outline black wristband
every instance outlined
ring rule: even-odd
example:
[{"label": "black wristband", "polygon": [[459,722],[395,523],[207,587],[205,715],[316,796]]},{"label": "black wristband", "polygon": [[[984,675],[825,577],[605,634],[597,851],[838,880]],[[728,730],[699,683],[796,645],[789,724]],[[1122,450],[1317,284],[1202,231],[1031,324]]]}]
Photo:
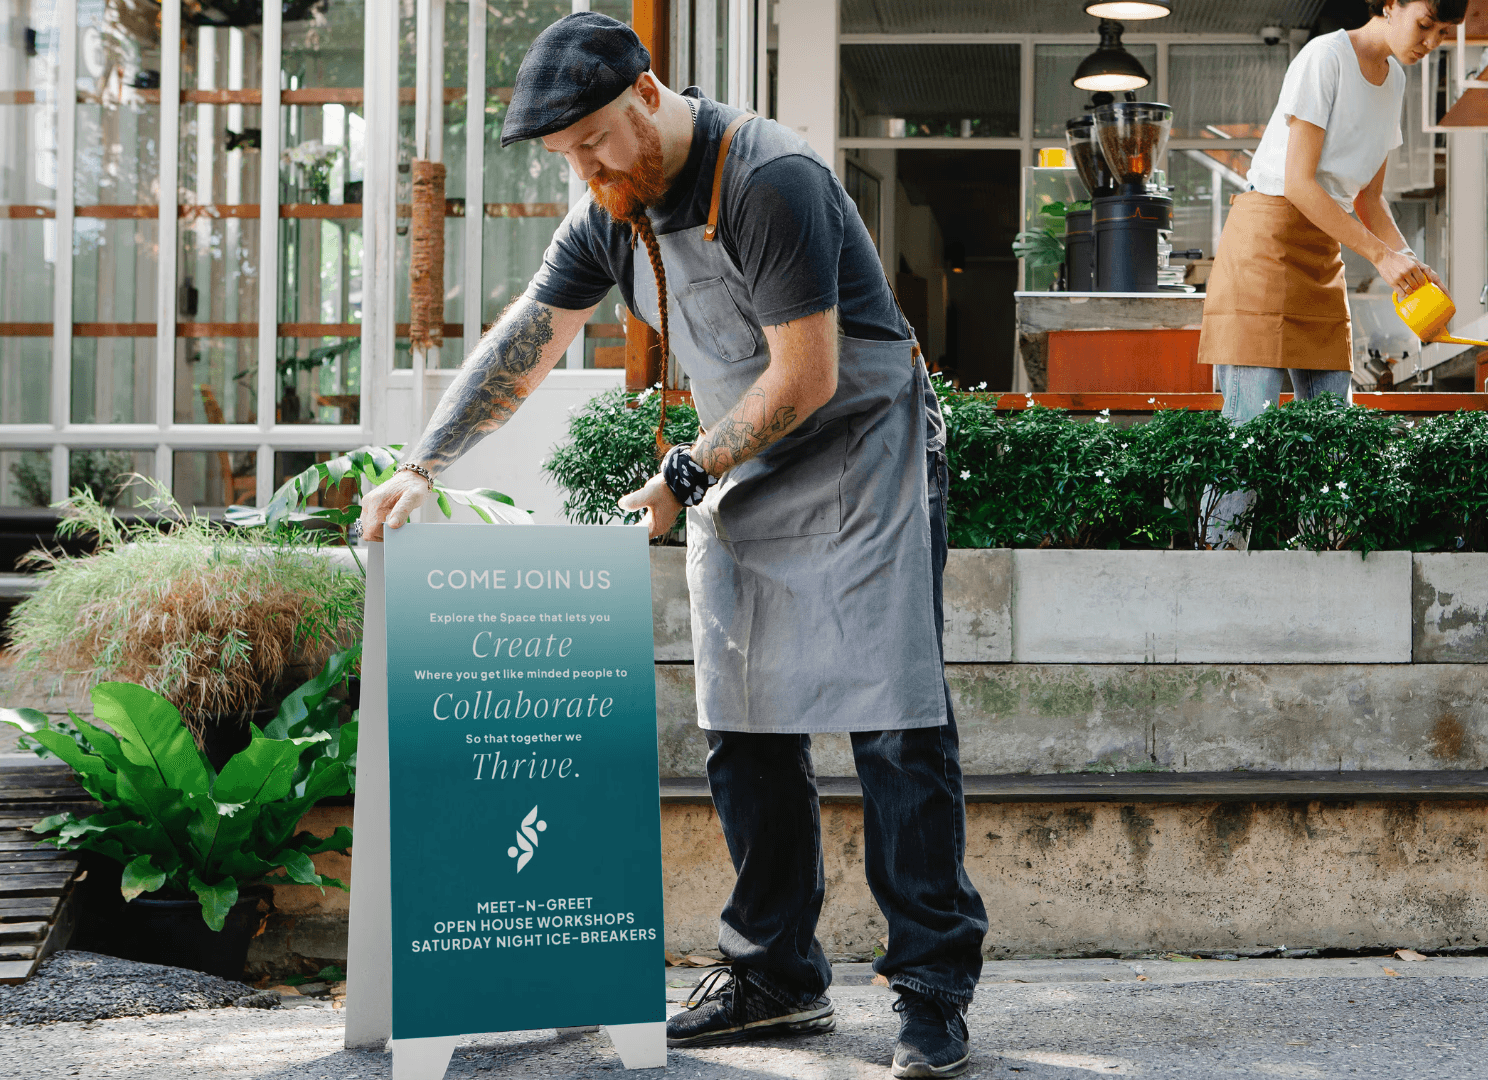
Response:
[{"label": "black wristband", "polygon": [[694,461],[689,452],[691,444],[679,444],[671,448],[662,460],[661,473],[667,485],[679,502],[685,507],[695,506],[702,501],[710,487],[717,483],[717,479],[708,474],[705,469]]}]

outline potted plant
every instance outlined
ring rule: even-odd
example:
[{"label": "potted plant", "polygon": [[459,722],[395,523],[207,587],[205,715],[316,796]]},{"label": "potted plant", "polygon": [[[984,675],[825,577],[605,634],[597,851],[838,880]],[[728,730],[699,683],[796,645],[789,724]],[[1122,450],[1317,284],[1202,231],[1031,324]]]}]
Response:
[{"label": "potted plant", "polygon": [[[94,851],[122,865],[121,891],[125,900],[122,951],[130,958],[197,969],[229,978],[240,978],[250,941],[260,931],[271,907],[268,885],[292,882],[322,887],[346,885],[317,873],[310,856],[323,851],[345,852],[352,844],[351,830],[341,826],[325,839],[294,829],[317,800],[349,792],[357,737],[356,723],[339,724],[334,739],[328,731],[275,736],[253,727],[249,744],[216,771],[198,747],[178,710],[165,698],[139,685],[108,681],[91,690],[95,716],[109,731],[71,714],[71,732],[52,729],[44,715],[26,710],[4,717],[73,768],[79,782],[103,809],[80,820],[68,812],[40,820],[32,829],[60,849]],[[307,730],[325,696],[317,685],[299,699],[279,730]]]},{"label": "potted plant", "polygon": [[163,527],[146,522],[126,524],[89,492],[80,491],[62,504],[66,514],[57,534],[97,536],[97,551],[80,557],[38,550],[27,558],[43,569],[41,589],[15,607],[8,623],[17,670],[60,685],[87,685],[107,679],[137,683],[171,700],[215,768],[248,744],[250,723],[266,724],[273,716],[278,686],[294,684],[322,666],[331,653],[360,639],[364,579],[326,555],[321,535],[298,528],[232,529],[199,514],[188,515],[158,487],[145,506],[162,516]]}]

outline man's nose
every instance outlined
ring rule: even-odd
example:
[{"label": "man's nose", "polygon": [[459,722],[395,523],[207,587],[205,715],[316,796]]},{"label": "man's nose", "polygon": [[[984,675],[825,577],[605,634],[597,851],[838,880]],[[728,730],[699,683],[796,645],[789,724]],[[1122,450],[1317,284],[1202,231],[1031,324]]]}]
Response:
[{"label": "man's nose", "polygon": [[587,183],[601,171],[601,167],[594,157],[573,155],[569,159],[570,166],[582,181]]}]

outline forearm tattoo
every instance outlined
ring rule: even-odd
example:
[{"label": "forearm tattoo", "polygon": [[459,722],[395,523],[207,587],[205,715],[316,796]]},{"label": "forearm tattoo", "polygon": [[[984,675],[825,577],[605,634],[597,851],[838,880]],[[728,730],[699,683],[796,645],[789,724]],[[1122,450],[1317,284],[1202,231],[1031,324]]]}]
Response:
[{"label": "forearm tattoo", "polygon": [[422,463],[438,474],[488,434],[502,426],[514,413],[531,390],[526,380],[541,362],[545,347],[553,340],[552,311],[535,301],[522,298],[487,332],[466,360],[452,385],[441,399],[423,435],[408,460]]},{"label": "forearm tattoo", "polygon": [[720,476],[729,469],[749,459],[796,427],[800,420],[796,407],[788,404],[771,408],[765,391],[757,386],[750,389],[736,405],[710,430],[695,443],[690,452],[691,457],[713,476]]}]

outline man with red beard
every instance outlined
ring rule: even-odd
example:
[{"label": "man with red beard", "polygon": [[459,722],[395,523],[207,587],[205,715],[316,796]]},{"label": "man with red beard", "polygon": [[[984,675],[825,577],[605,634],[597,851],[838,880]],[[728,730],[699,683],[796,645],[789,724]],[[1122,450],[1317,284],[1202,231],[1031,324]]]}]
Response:
[{"label": "man with red beard", "polygon": [[865,865],[869,884],[888,922],[888,948],[874,966],[897,992],[901,1024],[892,1067],[898,1077],[955,1077],[970,1064],[965,1014],[980,972],[986,912],[964,869],[965,816],[957,738],[941,652],[941,576],[945,558],[944,426],[910,327],[898,310],[867,230],[829,167],[794,132],[685,90],[680,96],[656,80],[646,48],[627,26],[595,13],[565,17],[539,35],[523,60],[503,126],[502,145],[539,137],[590,185],[559,227],[532,284],[476,346],[397,475],[366,498],[362,519],[371,539],[409,520],[442,469],[508,419],[559,359],[610,288],[618,285],[630,310],[653,326],[689,376],[702,430],[695,444],[670,448],[656,477],[619,502],[661,537],[685,506],[699,722],[708,740],[707,774],[738,879],[721,917],[719,945],[731,963],[705,979],[666,1029],[674,1047],[718,1045],[761,1035],[808,1034],[832,1029],[831,967],[814,935],[824,894],[824,868],[810,734],[848,731],[863,792]]}]

